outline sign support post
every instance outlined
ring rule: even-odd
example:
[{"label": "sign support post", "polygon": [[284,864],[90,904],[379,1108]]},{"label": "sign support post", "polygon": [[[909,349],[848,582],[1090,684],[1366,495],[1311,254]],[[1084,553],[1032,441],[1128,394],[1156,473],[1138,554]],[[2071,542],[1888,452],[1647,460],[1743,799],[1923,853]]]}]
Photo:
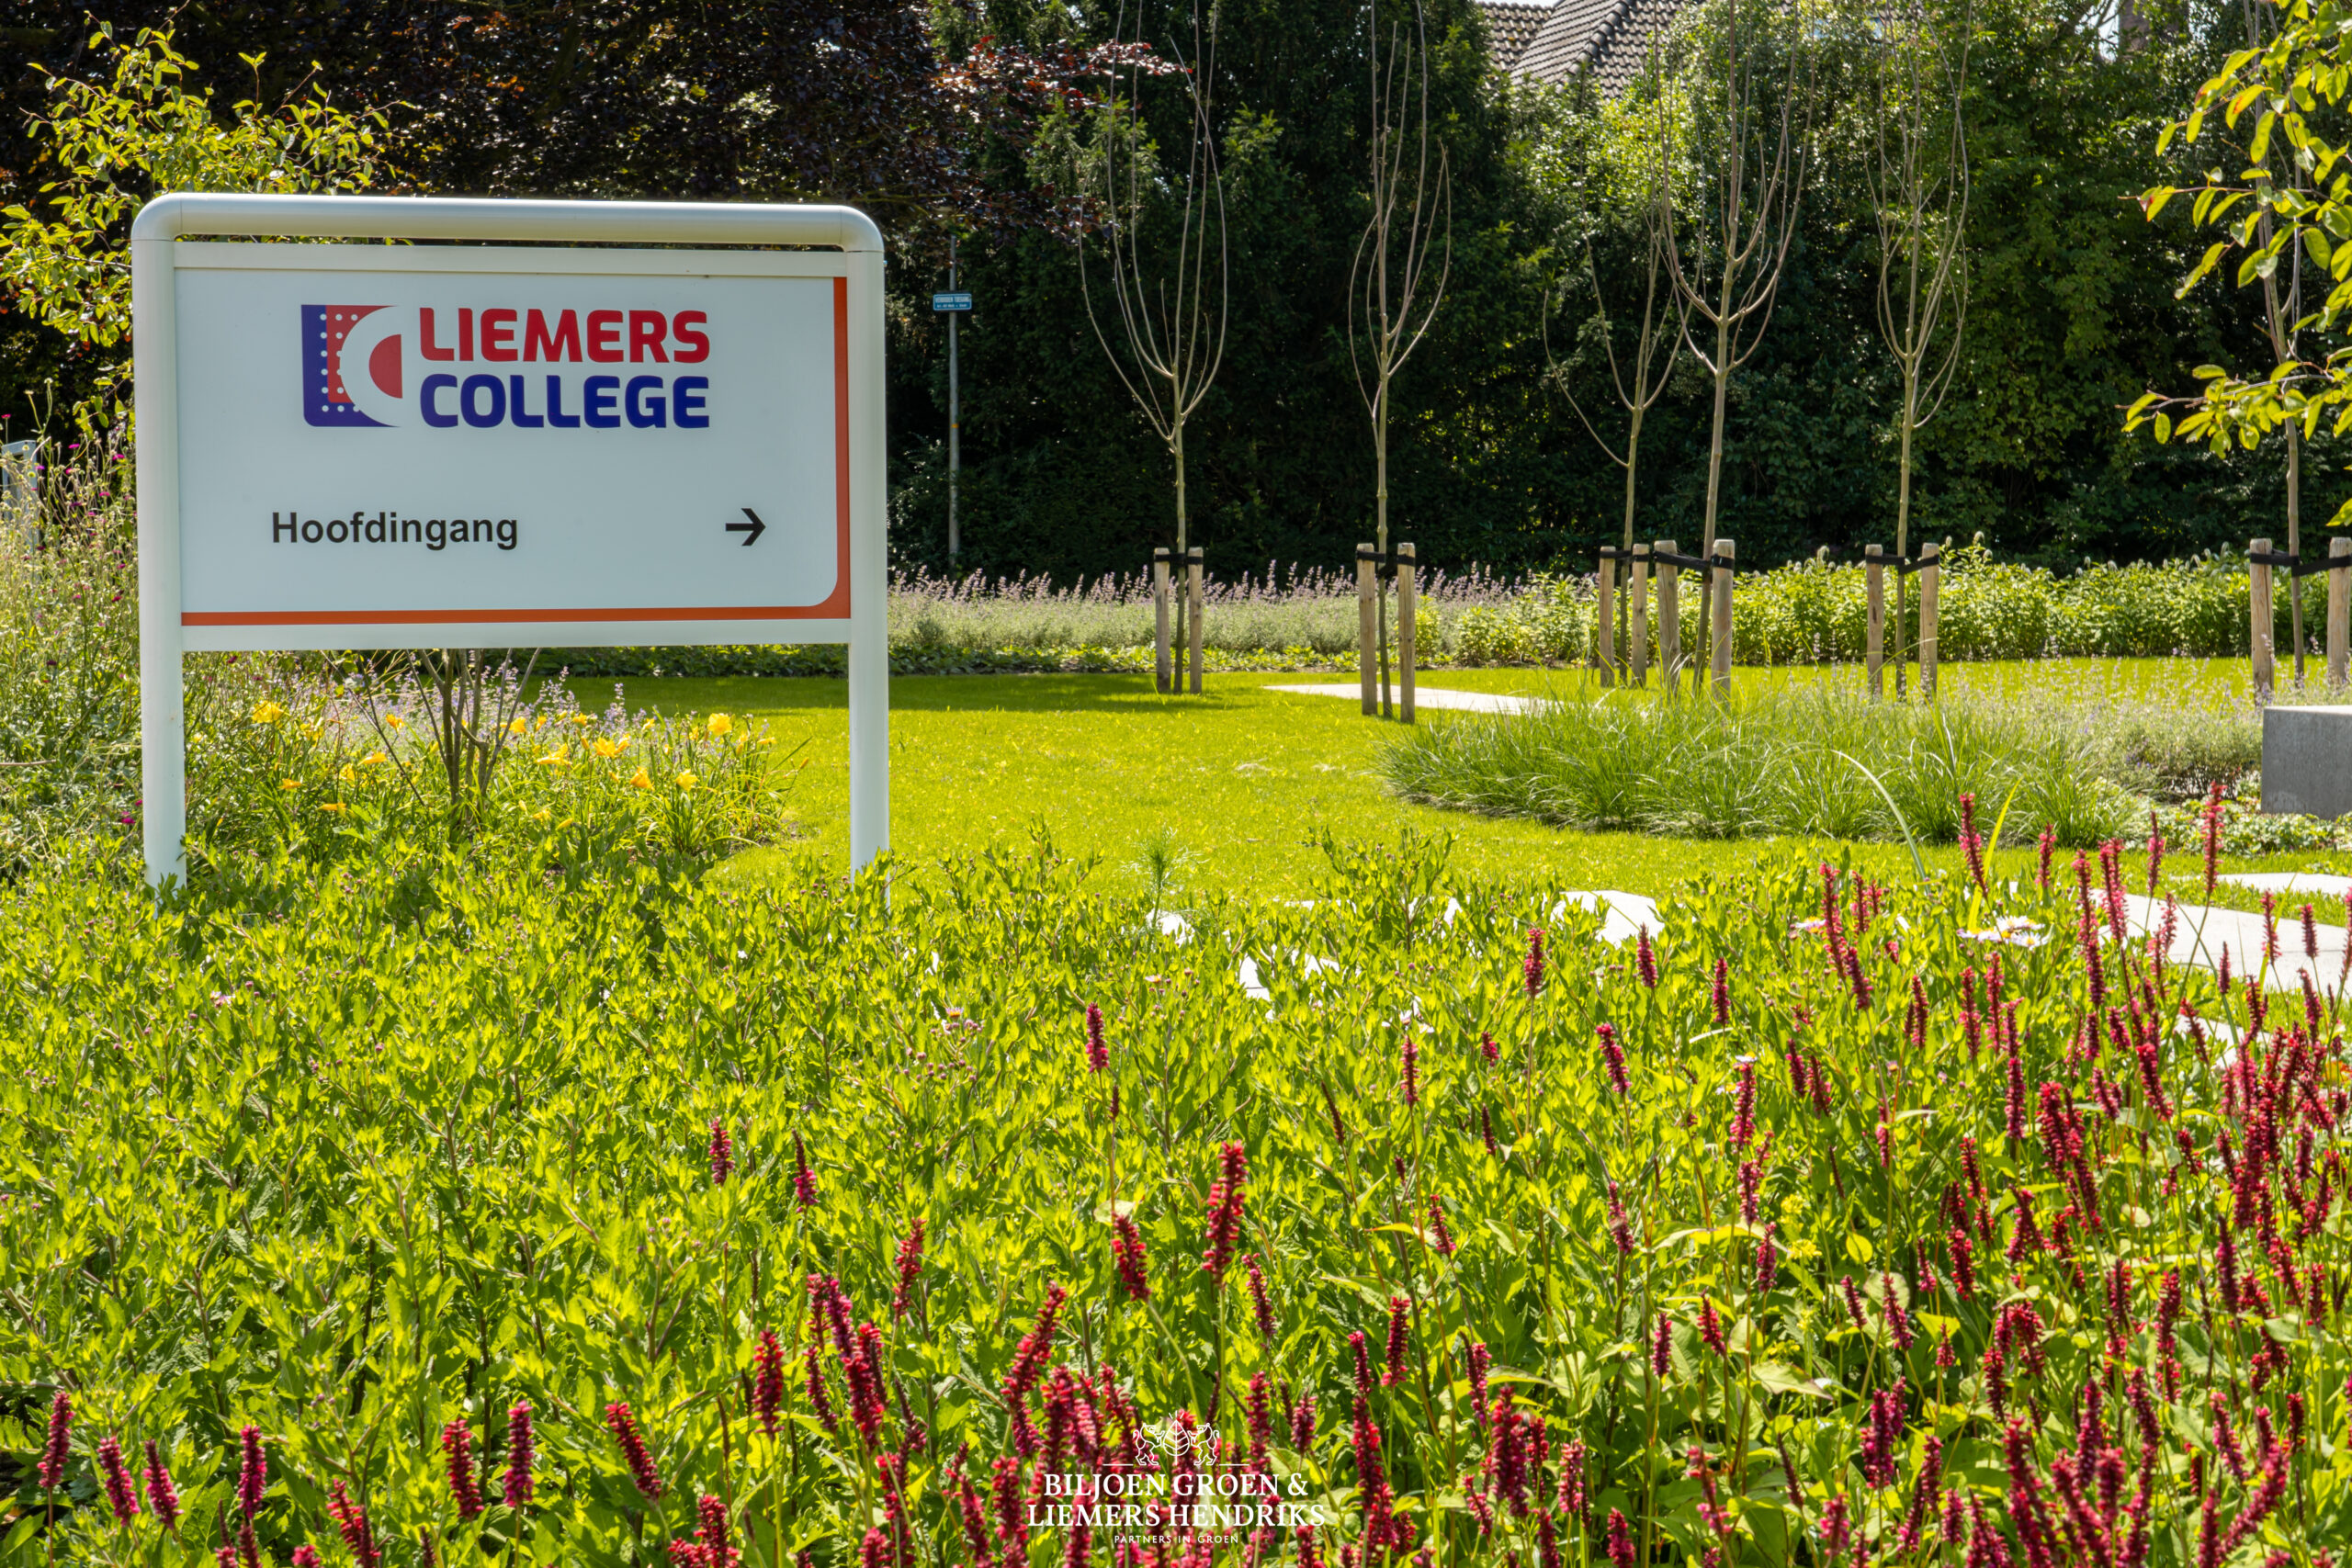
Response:
[{"label": "sign support post", "polygon": [[[185,877],[186,785],[182,661],[186,650],[813,641],[847,643],[852,863],[861,870],[889,847],[883,245],[874,222],[850,207],[168,193],[142,208],[131,233],[139,507],[143,844],[150,883]],[[560,494],[528,521],[477,519],[472,556],[446,555],[442,526],[463,532],[469,520],[404,518],[349,518],[280,520],[251,493],[222,497],[246,446],[293,477],[259,476],[299,504],[334,511],[333,501],[530,512],[497,488],[518,474]],[[435,375],[379,326],[376,354],[390,346],[389,376],[318,354],[317,407],[302,424],[313,311],[412,321],[421,359],[475,370],[475,294],[483,302],[480,356],[498,372]],[[516,289],[566,290],[586,306],[707,299],[741,319],[636,310],[558,310],[567,335],[523,347]],[[183,245],[195,236],[525,243],[575,248]],[[312,500],[299,457],[319,466],[365,459],[370,492]],[[407,306],[290,306],[308,284],[438,301]],[[260,303],[251,320],[182,310],[190,282]],[[707,451],[733,464],[712,485],[749,476],[766,491],[669,498],[709,472]],[[657,501],[607,498],[582,467],[592,458]],[[182,348],[203,333],[233,332],[227,351],[190,356]],[[421,470],[434,493],[389,493]],[[791,365],[774,359],[771,343],[804,356]],[[735,556],[775,533],[761,557]],[[351,438],[409,442],[362,449]],[[190,418],[202,435],[182,450]]]}]

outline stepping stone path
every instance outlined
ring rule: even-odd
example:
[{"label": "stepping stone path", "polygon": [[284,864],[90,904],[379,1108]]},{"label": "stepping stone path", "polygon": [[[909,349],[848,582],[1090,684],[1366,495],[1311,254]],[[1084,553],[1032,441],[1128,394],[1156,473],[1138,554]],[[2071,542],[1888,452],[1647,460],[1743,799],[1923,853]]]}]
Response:
[{"label": "stepping stone path", "polygon": [[[2300,990],[2300,974],[2308,971],[2315,987],[2324,996],[2341,989],[2346,968],[2346,931],[2343,925],[2317,924],[2318,953],[2314,960],[2306,950],[2299,915],[2301,903],[2311,902],[2316,915],[2331,908],[2340,916],[2346,891],[2352,888],[2352,877],[2306,873],[2267,873],[2223,875],[2220,882],[2280,895],[2277,919],[2278,956],[2271,962],[2271,988]],[[2233,975],[2243,976],[2260,964],[2266,938],[2264,917],[2260,912],[2183,905],[2178,909],[2168,961],[2216,970],[2226,950]],[[2164,901],[2127,894],[2131,929],[2143,936],[2156,930],[2163,920]]]},{"label": "stepping stone path", "polygon": [[[1495,714],[1520,714],[1531,712],[1545,705],[1544,699],[1498,694],[1416,687],[1416,708],[1457,710]],[[1274,685],[1268,690],[1291,694],[1361,699],[1361,683],[1335,684],[1319,683]],[[1388,689],[1391,703],[1398,700],[1398,689],[1393,686]]]}]

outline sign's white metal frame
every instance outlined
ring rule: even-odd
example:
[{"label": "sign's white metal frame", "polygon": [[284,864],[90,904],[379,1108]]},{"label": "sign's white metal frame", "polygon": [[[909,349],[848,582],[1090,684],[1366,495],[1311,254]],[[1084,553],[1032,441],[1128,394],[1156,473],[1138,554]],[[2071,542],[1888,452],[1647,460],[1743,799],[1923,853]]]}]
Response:
[{"label": "sign's white metal frame", "polygon": [[[859,869],[888,848],[888,663],[883,264],[881,235],[866,215],[846,207],[171,193],[149,202],[131,232],[141,642],[141,667],[144,852],[151,883],[183,874],[186,809],[182,655],[189,647],[432,647],[461,638],[473,646],[668,644],[771,640],[786,625],[793,641],[847,643],[852,858]],[[279,239],[443,240],[605,245],[829,247],[839,254],[799,251],[793,273],[842,277],[846,295],[846,574],[831,603],[789,621],[689,618],[603,609],[585,621],[436,618],[220,630],[188,624],[182,593],[176,283],[181,259],[221,249],[177,244],[194,235]],[[464,270],[465,250],[430,246],[392,252],[410,265]],[[571,270],[596,252],[548,252],[550,269]],[[478,253],[498,270],[512,271],[518,252]],[[352,265],[384,264],[385,251],[352,252]]]}]

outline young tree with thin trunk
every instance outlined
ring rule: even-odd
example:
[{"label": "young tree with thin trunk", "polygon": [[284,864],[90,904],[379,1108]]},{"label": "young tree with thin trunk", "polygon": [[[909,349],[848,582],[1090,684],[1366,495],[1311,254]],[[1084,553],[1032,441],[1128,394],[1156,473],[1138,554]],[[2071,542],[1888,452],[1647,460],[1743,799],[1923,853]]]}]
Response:
[{"label": "young tree with thin trunk", "polygon": [[[1171,40],[1174,72],[1158,66],[1137,40],[1125,58],[1125,90],[1116,80],[1102,102],[1099,160],[1102,243],[1107,254],[1110,294],[1133,369],[1104,333],[1086,268],[1085,245],[1080,249],[1081,288],[1090,322],[1120,378],[1170,455],[1174,472],[1174,557],[1181,563],[1191,543],[1185,442],[1187,423],[1213,383],[1222,362],[1227,318],[1227,254],[1224,190],[1212,110],[1216,17],[1204,21],[1197,3],[1191,11],[1190,59],[1181,39]],[[1142,90],[1145,77],[1165,73],[1180,81],[1188,121],[1187,162],[1181,175],[1158,162],[1143,115]],[[1176,647],[1185,647],[1185,595],[1176,594]],[[1123,36],[1124,13],[1114,37]]]},{"label": "young tree with thin trunk", "polygon": [[[2267,265],[2251,259],[2240,271],[2240,284],[2258,276],[2263,289],[2265,334],[2276,363],[2283,365],[2298,360],[2303,313],[2301,277],[2301,246],[2278,247]],[[2283,427],[2286,453],[2286,528],[2288,555],[2300,556],[2300,468],[2301,425],[2290,420]],[[2283,180],[2274,163],[2271,140],[2259,137],[2246,175],[2261,186],[2282,184],[2299,193],[2308,188],[2303,168],[2292,158],[2286,161]],[[2297,686],[2303,684],[2306,650],[2301,595],[2297,579],[2289,579],[2288,595]],[[2243,0],[2248,47],[2260,48],[2270,40],[2267,13],[2276,7],[2252,0]],[[2256,238],[2264,251],[2271,251],[2274,231],[2271,206],[2258,202]]]},{"label": "young tree with thin trunk", "polygon": [[[1768,326],[1797,227],[1812,118],[1812,85],[1793,6],[1782,13],[1758,6],[1744,36],[1740,0],[1726,0],[1720,21],[1701,34],[1699,57],[1690,63],[1689,130],[1701,182],[1686,243],[1679,222],[1668,226],[1665,245],[1668,270],[1685,309],[1683,339],[1713,380],[1712,425],[1701,556],[1713,557],[1718,526],[1728,386],[1733,373],[1754,355]],[[1651,150],[1662,171],[1679,152],[1670,117],[1662,116]],[[1697,648],[1711,646],[1712,595],[1701,595]]]},{"label": "young tree with thin trunk", "polygon": [[[1687,309],[1667,276],[1666,233],[1672,221],[1672,189],[1668,167],[1655,160],[1644,159],[1641,171],[1645,177],[1640,219],[1645,243],[1645,266],[1640,325],[1631,345],[1630,365],[1616,354],[1617,324],[1611,318],[1589,241],[1585,249],[1586,277],[1594,300],[1594,321],[1609,365],[1615,399],[1627,413],[1628,424],[1622,450],[1604,435],[1570,389],[1566,366],[1554,357],[1550,366],[1556,384],[1592,439],[1625,474],[1622,547],[1630,553],[1634,540],[1638,451],[1645,417],[1665,391],[1679,355]],[[1664,107],[1655,97],[1635,106],[1635,112],[1657,114]],[[1621,621],[1616,644],[1623,659],[1631,629]],[[1655,56],[1649,85],[1657,85]],[[1662,282],[1668,294],[1662,305],[1659,297]]]},{"label": "young tree with thin trunk", "polygon": [[[1421,0],[1411,0],[1411,23],[1393,22],[1384,40],[1379,0],[1369,7],[1367,59],[1370,81],[1369,216],[1351,272],[1351,313],[1363,326],[1350,334],[1351,356],[1372,424],[1375,461],[1375,547],[1385,558],[1390,549],[1388,434],[1393,379],[1428,332],[1442,300],[1450,271],[1450,178],[1445,150],[1433,144],[1430,115],[1430,51]],[[1388,615],[1386,577],[1379,587],[1378,661],[1382,713],[1389,713]],[[1439,254],[1434,286],[1423,289],[1433,250]]]},{"label": "young tree with thin trunk", "polygon": [[[1873,146],[1865,165],[1880,241],[1876,291],[1879,324],[1902,379],[1898,415],[1897,558],[1907,557],[1916,435],[1939,412],[1958,362],[1967,297],[1963,245],[1972,186],[1963,113],[1972,25],[1966,10],[1951,28],[1926,11],[1930,0],[1908,0],[1901,11],[1883,14],[1872,86]],[[1905,577],[1897,572],[1892,626],[1898,695],[1905,685]]]}]

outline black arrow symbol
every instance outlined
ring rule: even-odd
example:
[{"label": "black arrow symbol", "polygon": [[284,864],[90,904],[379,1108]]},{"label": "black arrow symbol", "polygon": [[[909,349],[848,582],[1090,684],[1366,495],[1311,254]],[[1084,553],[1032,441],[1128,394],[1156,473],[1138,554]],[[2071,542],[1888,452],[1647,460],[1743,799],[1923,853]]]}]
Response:
[{"label": "black arrow symbol", "polygon": [[743,507],[742,512],[750,521],[746,523],[730,523],[725,525],[727,531],[747,534],[742,543],[746,548],[756,543],[764,532],[767,525],[750,507]]}]

